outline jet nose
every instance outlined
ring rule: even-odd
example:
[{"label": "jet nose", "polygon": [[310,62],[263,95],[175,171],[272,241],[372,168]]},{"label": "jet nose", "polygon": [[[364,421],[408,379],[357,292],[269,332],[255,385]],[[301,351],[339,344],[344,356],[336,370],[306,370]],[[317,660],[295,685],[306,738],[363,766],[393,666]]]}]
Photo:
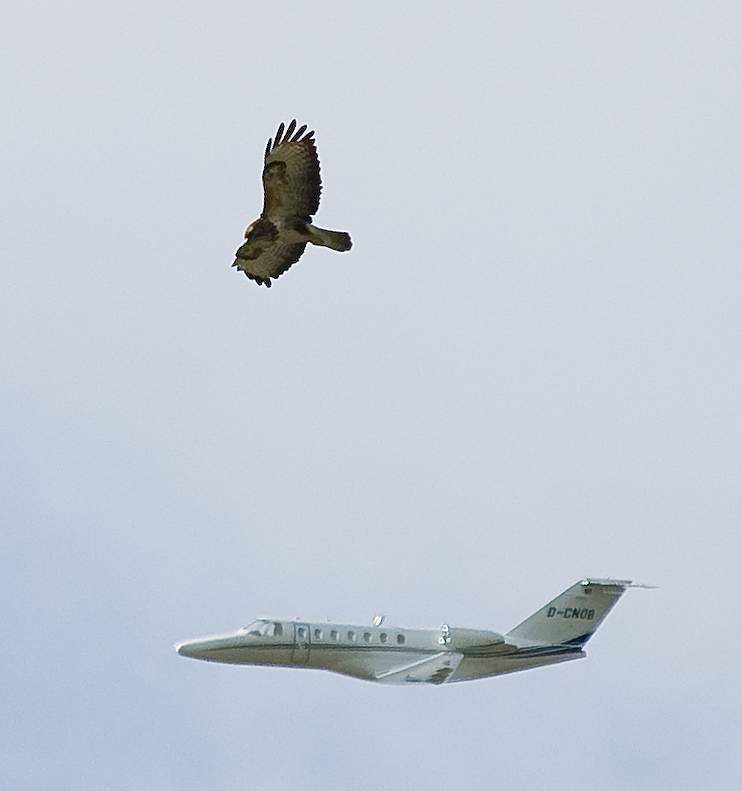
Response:
[{"label": "jet nose", "polygon": [[190,640],[192,641],[183,641],[174,643],[174,648],[178,654],[188,657],[199,658],[201,654],[199,650],[199,641]]},{"label": "jet nose", "polygon": [[236,633],[217,634],[174,643],[174,648],[178,654],[188,657],[213,661],[237,661],[243,646],[243,638],[241,632]]}]

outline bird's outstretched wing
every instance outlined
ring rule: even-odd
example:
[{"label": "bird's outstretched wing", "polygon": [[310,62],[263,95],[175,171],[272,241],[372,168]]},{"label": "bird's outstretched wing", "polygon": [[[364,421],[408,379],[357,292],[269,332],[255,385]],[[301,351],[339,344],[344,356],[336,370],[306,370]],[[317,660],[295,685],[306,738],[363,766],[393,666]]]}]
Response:
[{"label": "bird's outstretched wing", "polygon": [[[275,242],[271,242],[263,246],[245,243],[237,252],[237,257],[233,265],[245,273],[247,277],[268,287],[272,286],[270,278],[276,278],[291,267],[301,256],[306,246],[306,242],[302,242],[290,244],[281,243],[280,239]],[[250,257],[243,257],[245,254]]]},{"label": "bird's outstretched wing", "polygon": [[295,131],[297,121],[293,120],[284,131],[284,123],[280,124],[274,140],[269,138],[265,153],[265,164],[263,172],[264,197],[263,216],[294,216],[308,219],[318,211],[321,188],[320,167],[312,131],[306,132],[306,124]]}]

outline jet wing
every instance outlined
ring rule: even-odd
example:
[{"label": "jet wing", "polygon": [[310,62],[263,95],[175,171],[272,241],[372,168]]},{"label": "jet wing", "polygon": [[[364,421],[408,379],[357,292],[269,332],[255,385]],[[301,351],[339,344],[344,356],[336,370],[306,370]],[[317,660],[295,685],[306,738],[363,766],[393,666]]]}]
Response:
[{"label": "jet wing", "polygon": [[397,684],[416,683],[425,683],[440,684],[446,682],[456,669],[463,656],[460,652],[444,651],[406,665],[386,671],[377,675],[374,680],[383,683]]}]

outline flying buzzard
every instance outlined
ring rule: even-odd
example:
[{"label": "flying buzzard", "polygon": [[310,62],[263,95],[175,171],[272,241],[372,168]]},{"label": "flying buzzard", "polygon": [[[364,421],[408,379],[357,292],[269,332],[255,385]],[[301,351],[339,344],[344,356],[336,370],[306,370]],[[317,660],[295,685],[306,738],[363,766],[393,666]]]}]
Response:
[{"label": "flying buzzard", "polygon": [[293,119],[284,132],[283,122],[278,128],[274,141],[269,139],[265,153],[265,164],[263,172],[264,204],[261,216],[246,229],[245,236],[246,242],[237,250],[235,266],[260,285],[271,286],[271,278],[277,278],[299,259],[308,243],[329,247],[337,251],[348,251],[352,245],[349,233],[325,230],[312,225],[311,218],[318,210],[321,187],[319,162],[312,131],[306,133],[306,124],[295,131],[297,122]]}]

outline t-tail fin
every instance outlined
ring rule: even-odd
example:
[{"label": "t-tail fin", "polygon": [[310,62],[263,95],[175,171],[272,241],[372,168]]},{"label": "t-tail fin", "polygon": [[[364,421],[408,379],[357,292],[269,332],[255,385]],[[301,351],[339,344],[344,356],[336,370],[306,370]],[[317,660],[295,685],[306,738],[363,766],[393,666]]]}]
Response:
[{"label": "t-tail fin", "polygon": [[537,645],[568,645],[582,648],[631,583],[625,580],[599,579],[585,579],[572,586],[559,596],[507,633],[506,637],[510,643],[523,647]]}]

